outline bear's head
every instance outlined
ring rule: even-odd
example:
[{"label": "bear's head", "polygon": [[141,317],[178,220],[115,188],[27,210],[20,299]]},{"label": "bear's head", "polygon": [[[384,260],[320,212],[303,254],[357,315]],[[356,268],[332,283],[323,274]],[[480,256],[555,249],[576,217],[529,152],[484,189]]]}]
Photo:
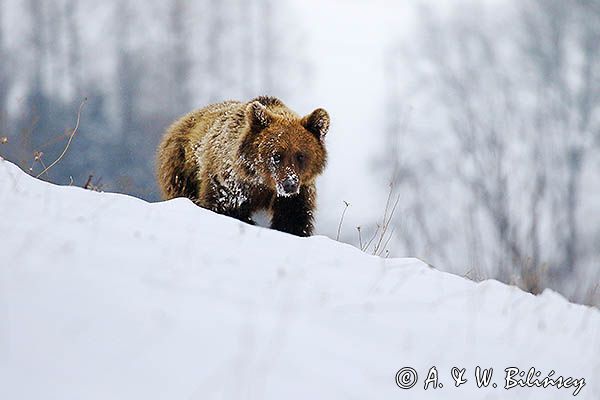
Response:
[{"label": "bear's head", "polygon": [[328,113],[320,107],[302,119],[290,113],[274,113],[259,101],[251,101],[245,109],[248,128],[240,148],[240,156],[247,164],[248,173],[259,177],[263,184],[274,189],[278,196],[292,196],[298,193],[303,185],[311,185],[325,167],[327,154],[324,144],[324,140],[328,130],[330,121]]}]

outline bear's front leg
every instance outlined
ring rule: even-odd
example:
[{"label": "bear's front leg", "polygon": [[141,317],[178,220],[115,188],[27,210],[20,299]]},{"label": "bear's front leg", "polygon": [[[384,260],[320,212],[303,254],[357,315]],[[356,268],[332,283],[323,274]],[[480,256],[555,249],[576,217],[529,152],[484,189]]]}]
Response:
[{"label": "bear's front leg", "polygon": [[302,186],[298,194],[287,197],[281,196],[276,197],[273,204],[273,215],[271,224],[271,228],[277,230],[299,236],[307,237],[311,235],[313,230],[314,191],[313,187],[306,187]]},{"label": "bear's front leg", "polygon": [[255,225],[254,221],[251,217],[252,213],[250,208],[243,204],[242,206],[235,208],[224,209],[221,214],[234,218],[251,225]]},{"label": "bear's front leg", "polygon": [[[248,201],[237,201],[235,195],[230,192],[227,187],[219,184],[216,179],[212,179],[210,185],[203,186],[198,197],[200,200],[197,204],[204,208],[206,208],[220,214],[234,218],[246,223],[253,225],[255,224],[251,217],[253,211]],[[238,196],[242,194],[237,193]]]}]

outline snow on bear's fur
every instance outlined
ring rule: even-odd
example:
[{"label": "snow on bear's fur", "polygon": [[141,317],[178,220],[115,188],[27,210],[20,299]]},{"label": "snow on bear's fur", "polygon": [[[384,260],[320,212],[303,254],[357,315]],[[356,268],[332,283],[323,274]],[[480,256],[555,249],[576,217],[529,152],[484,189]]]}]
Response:
[{"label": "snow on bear's fur", "polygon": [[159,147],[158,156],[158,179],[164,198],[187,197],[202,207],[252,224],[252,213],[265,209],[271,216],[271,228],[301,236],[310,236],[313,229],[313,214],[316,198],[315,179],[324,169],[326,162],[324,139],[329,127],[329,114],[322,108],[317,109],[305,117],[300,117],[277,98],[262,96],[247,102],[229,101],[211,105],[188,114],[173,124],[167,131]]}]

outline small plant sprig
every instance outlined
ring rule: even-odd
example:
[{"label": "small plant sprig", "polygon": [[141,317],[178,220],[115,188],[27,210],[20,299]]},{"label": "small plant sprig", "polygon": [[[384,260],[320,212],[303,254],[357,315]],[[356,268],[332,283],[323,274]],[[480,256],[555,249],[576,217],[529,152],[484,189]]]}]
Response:
[{"label": "small plant sprig", "polygon": [[339,241],[341,230],[345,214],[347,210],[350,205],[351,204],[343,200],[343,202],[345,205],[345,207],[342,213],[338,227],[336,238],[336,241]]},{"label": "small plant sprig", "polygon": [[[49,166],[44,168],[40,173],[36,175],[36,179],[40,177],[45,173],[47,174],[48,170],[57,164],[63,158],[67,151],[74,137],[78,130],[80,124],[80,120],[81,114],[83,107],[87,101],[87,98],[84,99],[80,104],[77,115],[77,119],[75,128],[72,131],[70,135],[66,145],[62,152],[56,160],[52,162]],[[40,158],[41,161],[41,155]]]},{"label": "small plant sprig", "polygon": [[83,186],[84,189],[100,192],[102,191],[103,186],[101,182],[103,178],[98,178],[94,183],[93,180],[93,175],[89,175],[89,176],[86,182]]},{"label": "small plant sprig", "polygon": [[[356,229],[358,234],[358,246],[361,251],[368,252],[374,255],[388,257],[390,252],[387,247],[393,237],[395,228],[390,229],[391,223],[400,200],[400,193],[393,199],[394,189],[391,183],[390,188],[386,202],[383,217],[381,222],[376,224],[376,228],[368,241],[364,242],[362,235],[362,227],[357,225]],[[345,206],[341,216],[337,231],[336,240],[339,241],[344,218],[350,203],[344,201]]]}]

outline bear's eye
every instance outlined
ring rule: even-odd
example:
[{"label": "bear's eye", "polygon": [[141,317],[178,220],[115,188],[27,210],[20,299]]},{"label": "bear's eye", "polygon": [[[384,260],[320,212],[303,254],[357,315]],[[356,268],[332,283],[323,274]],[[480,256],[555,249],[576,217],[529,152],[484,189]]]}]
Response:
[{"label": "bear's eye", "polygon": [[272,160],[275,165],[279,164],[282,160],[282,155],[280,153],[276,153],[272,156]]},{"label": "bear's eye", "polygon": [[306,158],[304,154],[300,153],[297,153],[296,156],[296,160],[298,164],[302,167],[304,166]]}]

